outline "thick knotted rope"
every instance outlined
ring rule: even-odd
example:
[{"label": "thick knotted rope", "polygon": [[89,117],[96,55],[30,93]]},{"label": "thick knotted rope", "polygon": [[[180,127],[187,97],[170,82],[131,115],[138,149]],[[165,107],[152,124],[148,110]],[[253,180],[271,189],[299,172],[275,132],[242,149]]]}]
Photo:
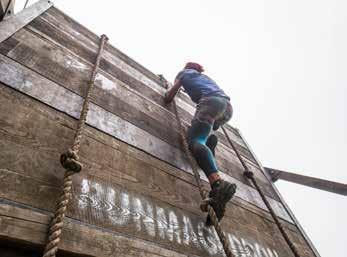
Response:
[{"label": "thick knotted rope", "polygon": [[61,155],[60,160],[61,164],[66,170],[70,170],[76,173],[80,172],[82,168],[82,164],[79,162],[78,161],[79,158],[77,152],[75,152],[70,149],[66,152],[62,154]]},{"label": "thick knotted rope", "polygon": [[253,172],[248,169],[248,167],[239,153],[239,152],[230,138],[223,126],[222,129],[229,143],[235,152],[242,165],[244,169],[244,176],[248,178],[253,184],[259,193],[263,201],[267,207],[278,228],[283,236],[288,245],[292,251],[295,257],[300,257],[300,255],[296,247],[289,237],[283,226],[279,220],[273,209],[269,203],[262,190],[259,186],[254,176]]},{"label": "thick knotted rope", "polygon": [[[183,127],[177,109],[176,102],[174,99],[173,103],[174,111],[182,140],[183,146],[187,157],[192,168],[201,197],[204,203],[208,202],[208,191],[204,189],[201,181],[199,173],[197,168],[197,164],[190,151],[186,137],[186,133]],[[211,218],[212,223],[223,246],[224,251],[227,257],[235,257],[231,250],[230,244],[225,235],[220,225],[214,210],[209,204],[203,204],[207,208],[207,211]]]},{"label": "thick knotted rope", "polygon": [[90,99],[101,57],[102,52],[105,44],[108,39],[106,35],[102,35],[100,41],[99,49],[92,72],[90,82],[88,86],[84,100],[82,109],[75,135],[72,147],[66,152],[62,154],[60,160],[62,165],[65,169],[63,188],[54,216],[50,224],[47,241],[45,247],[43,257],[55,257],[59,244],[63,226],[63,221],[67,208],[68,203],[71,196],[72,182],[72,175],[81,170],[83,166],[78,161],[78,154],[84,129],[89,108]]}]

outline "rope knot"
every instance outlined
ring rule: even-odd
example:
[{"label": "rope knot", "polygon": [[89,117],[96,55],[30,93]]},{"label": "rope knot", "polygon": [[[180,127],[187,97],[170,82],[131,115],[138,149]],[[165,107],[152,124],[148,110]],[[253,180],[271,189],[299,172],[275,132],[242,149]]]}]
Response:
[{"label": "rope knot", "polygon": [[79,162],[78,161],[79,158],[76,152],[71,150],[72,149],[68,149],[66,152],[61,154],[60,158],[60,162],[63,167],[67,170],[70,170],[76,173],[80,172],[82,168],[82,164]]},{"label": "rope knot", "polygon": [[251,171],[248,170],[244,171],[243,175],[249,179],[253,178],[254,177],[254,173]]}]

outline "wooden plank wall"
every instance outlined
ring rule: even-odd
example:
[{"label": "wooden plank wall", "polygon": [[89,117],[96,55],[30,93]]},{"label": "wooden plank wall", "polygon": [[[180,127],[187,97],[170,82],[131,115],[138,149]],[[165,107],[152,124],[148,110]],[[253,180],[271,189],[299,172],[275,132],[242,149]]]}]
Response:
[{"label": "wooden plank wall", "polygon": [[[134,256],[146,252],[146,256],[218,256],[223,252],[213,229],[203,227],[204,215],[198,210],[199,196],[190,168],[182,151],[175,121],[171,108],[163,103],[162,97],[165,91],[156,76],[108,44],[98,75],[90,113],[87,120],[89,126],[81,150],[81,159],[84,164],[83,172],[74,177],[74,192],[68,215],[69,219],[61,248],[70,252],[95,256],[110,256],[116,252],[121,256]],[[0,126],[0,178],[0,198],[5,199],[0,204],[0,238],[16,239],[40,245],[43,241],[49,213],[53,211],[60,189],[63,172],[58,161],[59,156],[71,143],[76,122],[75,118],[79,116],[83,94],[88,80],[98,43],[96,36],[55,8],[52,8],[0,45]],[[217,162],[225,178],[236,183],[239,188],[236,198],[228,206],[223,224],[237,256],[291,256],[290,250],[279,233],[257,193],[242,176],[242,168],[222,134],[218,133],[221,142],[217,150]],[[254,172],[272,204],[304,256],[314,256],[294,225],[242,140],[234,128],[228,127],[230,135]],[[187,126],[194,111],[192,104],[183,94],[179,100],[179,111]],[[91,235],[89,240],[73,230],[86,231]],[[99,237],[105,240],[98,244],[92,240]],[[38,229],[36,234],[32,233],[33,226]]]},{"label": "wooden plank wall", "polygon": [[[59,14],[63,15],[55,9],[52,9],[33,22],[27,28],[22,30],[9,40],[3,43],[1,53],[37,72],[43,76],[77,94],[82,95],[89,76],[92,63],[94,59],[98,43],[98,39],[94,36],[93,41],[88,40],[91,36],[76,23],[66,22],[66,16],[60,18]],[[101,63],[102,70],[98,75],[94,98],[94,103],[124,120],[170,145],[176,148],[180,148],[180,140],[175,119],[169,108],[164,105],[162,98],[164,91],[155,81],[149,79],[120,59],[111,50],[106,52],[105,60]],[[242,175],[242,168],[232,150],[222,135],[218,132],[218,136],[222,141],[217,150],[217,162],[221,170],[244,183],[249,183]],[[230,131],[230,135],[237,143],[239,149],[247,159],[250,166],[256,174],[268,196],[278,200],[276,195],[259,169],[236,131]],[[193,107],[186,102],[182,100],[180,109],[183,120],[188,124],[194,111]]]},{"label": "wooden plank wall", "polygon": [[[68,215],[72,219],[133,238],[156,242],[161,247],[184,254],[191,254],[205,256],[221,254],[221,249],[213,231],[204,227],[204,217],[198,209],[199,195],[192,176],[185,173],[181,177],[178,169],[93,128],[88,128],[81,150],[81,160],[84,164],[84,171],[74,177],[74,192]],[[1,192],[0,197],[41,210],[52,212],[59,193],[63,172],[58,160],[59,153],[70,145],[76,123],[74,119],[1,84],[0,99],[2,109],[0,114],[1,130],[1,156],[0,160]],[[236,199],[228,207],[223,225],[231,239],[236,251],[255,251],[264,252],[263,256],[291,256],[288,248],[268,214],[256,209],[248,209],[246,204],[240,199]],[[40,229],[36,238],[31,239],[34,221],[29,220],[28,228],[15,220],[20,219],[13,211],[3,211],[1,220],[3,236],[8,236],[9,230],[15,234],[9,236],[42,242],[44,235],[44,229]],[[286,223],[286,227],[298,244],[304,244],[293,225]],[[16,229],[26,229],[27,233],[11,229],[16,226],[20,227]],[[18,212],[22,212],[23,207],[19,207]]]},{"label": "wooden plank wall", "polygon": [[[116,136],[126,142],[132,139],[129,135],[132,129],[134,140],[130,143],[152,154],[185,170],[190,170],[189,166],[186,161],[182,162],[182,151],[178,150],[180,139],[177,132],[175,120],[172,113],[165,109],[162,102],[160,107],[142,96],[141,92],[130,90],[128,86],[112,76],[113,80],[105,78],[108,74],[99,72],[94,99],[95,104],[120,118],[120,123],[126,123],[127,131],[118,130],[121,134]],[[77,57],[69,54],[66,49],[59,49],[56,45],[47,43],[38,36],[23,29],[10,39],[2,44],[3,53],[12,59],[20,62],[29,68],[37,71],[44,76],[68,89],[63,100],[68,101],[64,107],[62,101],[58,101],[54,107],[73,109],[79,102],[75,94],[70,94],[71,90],[78,95],[83,94],[83,88],[89,76],[90,64],[79,62]],[[233,151],[225,143],[220,144],[217,150],[217,162],[223,172],[235,178],[243,184],[248,185],[242,174],[242,168]],[[249,164],[256,173],[263,187],[271,198],[277,199],[275,194],[263,175],[250,160]],[[243,142],[235,133],[231,133],[238,142]],[[24,67],[14,67],[14,72],[18,72]],[[143,86],[142,92],[152,91]],[[161,102],[163,97],[155,95]],[[63,95],[62,88],[58,88],[59,92]],[[153,139],[152,142],[143,142],[149,139]],[[70,101],[69,98],[75,98],[75,102]],[[131,103],[123,99],[132,99]],[[96,117],[91,121],[98,121]],[[72,114],[78,115],[74,110]],[[47,91],[42,88],[42,93]],[[12,74],[18,78],[21,76]],[[188,116],[187,121],[192,117]],[[257,193],[252,189],[253,194]],[[43,86],[48,86],[45,82]],[[41,96],[47,98],[47,95]]]}]

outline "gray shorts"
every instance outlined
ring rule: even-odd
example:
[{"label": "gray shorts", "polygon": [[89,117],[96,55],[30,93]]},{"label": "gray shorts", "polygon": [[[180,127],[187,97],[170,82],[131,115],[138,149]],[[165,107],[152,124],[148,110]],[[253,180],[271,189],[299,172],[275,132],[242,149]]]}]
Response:
[{"label": "gray shorts", "polygon": [[213,126],[213,129],[216,130],[222,125],[229,121],[232,116],[233,110],[231,105],[229,99],[223,97],[215,96],[211,96],[209,97],[205,97],[201,98],[197,106],[195,114],[193,118],[192,122],[195,120],[206,123]]}]

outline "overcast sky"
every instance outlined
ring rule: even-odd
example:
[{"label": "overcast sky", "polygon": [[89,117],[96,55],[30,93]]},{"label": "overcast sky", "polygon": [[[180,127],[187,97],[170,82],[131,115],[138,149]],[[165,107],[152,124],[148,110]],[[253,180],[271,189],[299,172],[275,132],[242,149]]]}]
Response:
[{"label": "overcast sky", "polygon": [[[131,57],[155,73],[161,73],[171,80],[187,61],[195,61],[204,65],[207,74],[213,78],[231,97],[234,108],[234,116],[230,124],[240,129],[262,163],[266,166],[277,168],[344,183],[347,183],[347,119],[346,114],[347,102],[347,0],[264,0],[244,1],[219,0],[215,1],[181,0],[172,1],[154,0],[101,1],[63,0],[54,0],[56,6],[92,31],[100,35],[104,33],[108,35],[112,44]],[[347,202],[345,197],[285,182],[277,182],[277,186],[315,245],[322,257],[346,257]],[[25,1],[16,0],[20,7]]]}]

